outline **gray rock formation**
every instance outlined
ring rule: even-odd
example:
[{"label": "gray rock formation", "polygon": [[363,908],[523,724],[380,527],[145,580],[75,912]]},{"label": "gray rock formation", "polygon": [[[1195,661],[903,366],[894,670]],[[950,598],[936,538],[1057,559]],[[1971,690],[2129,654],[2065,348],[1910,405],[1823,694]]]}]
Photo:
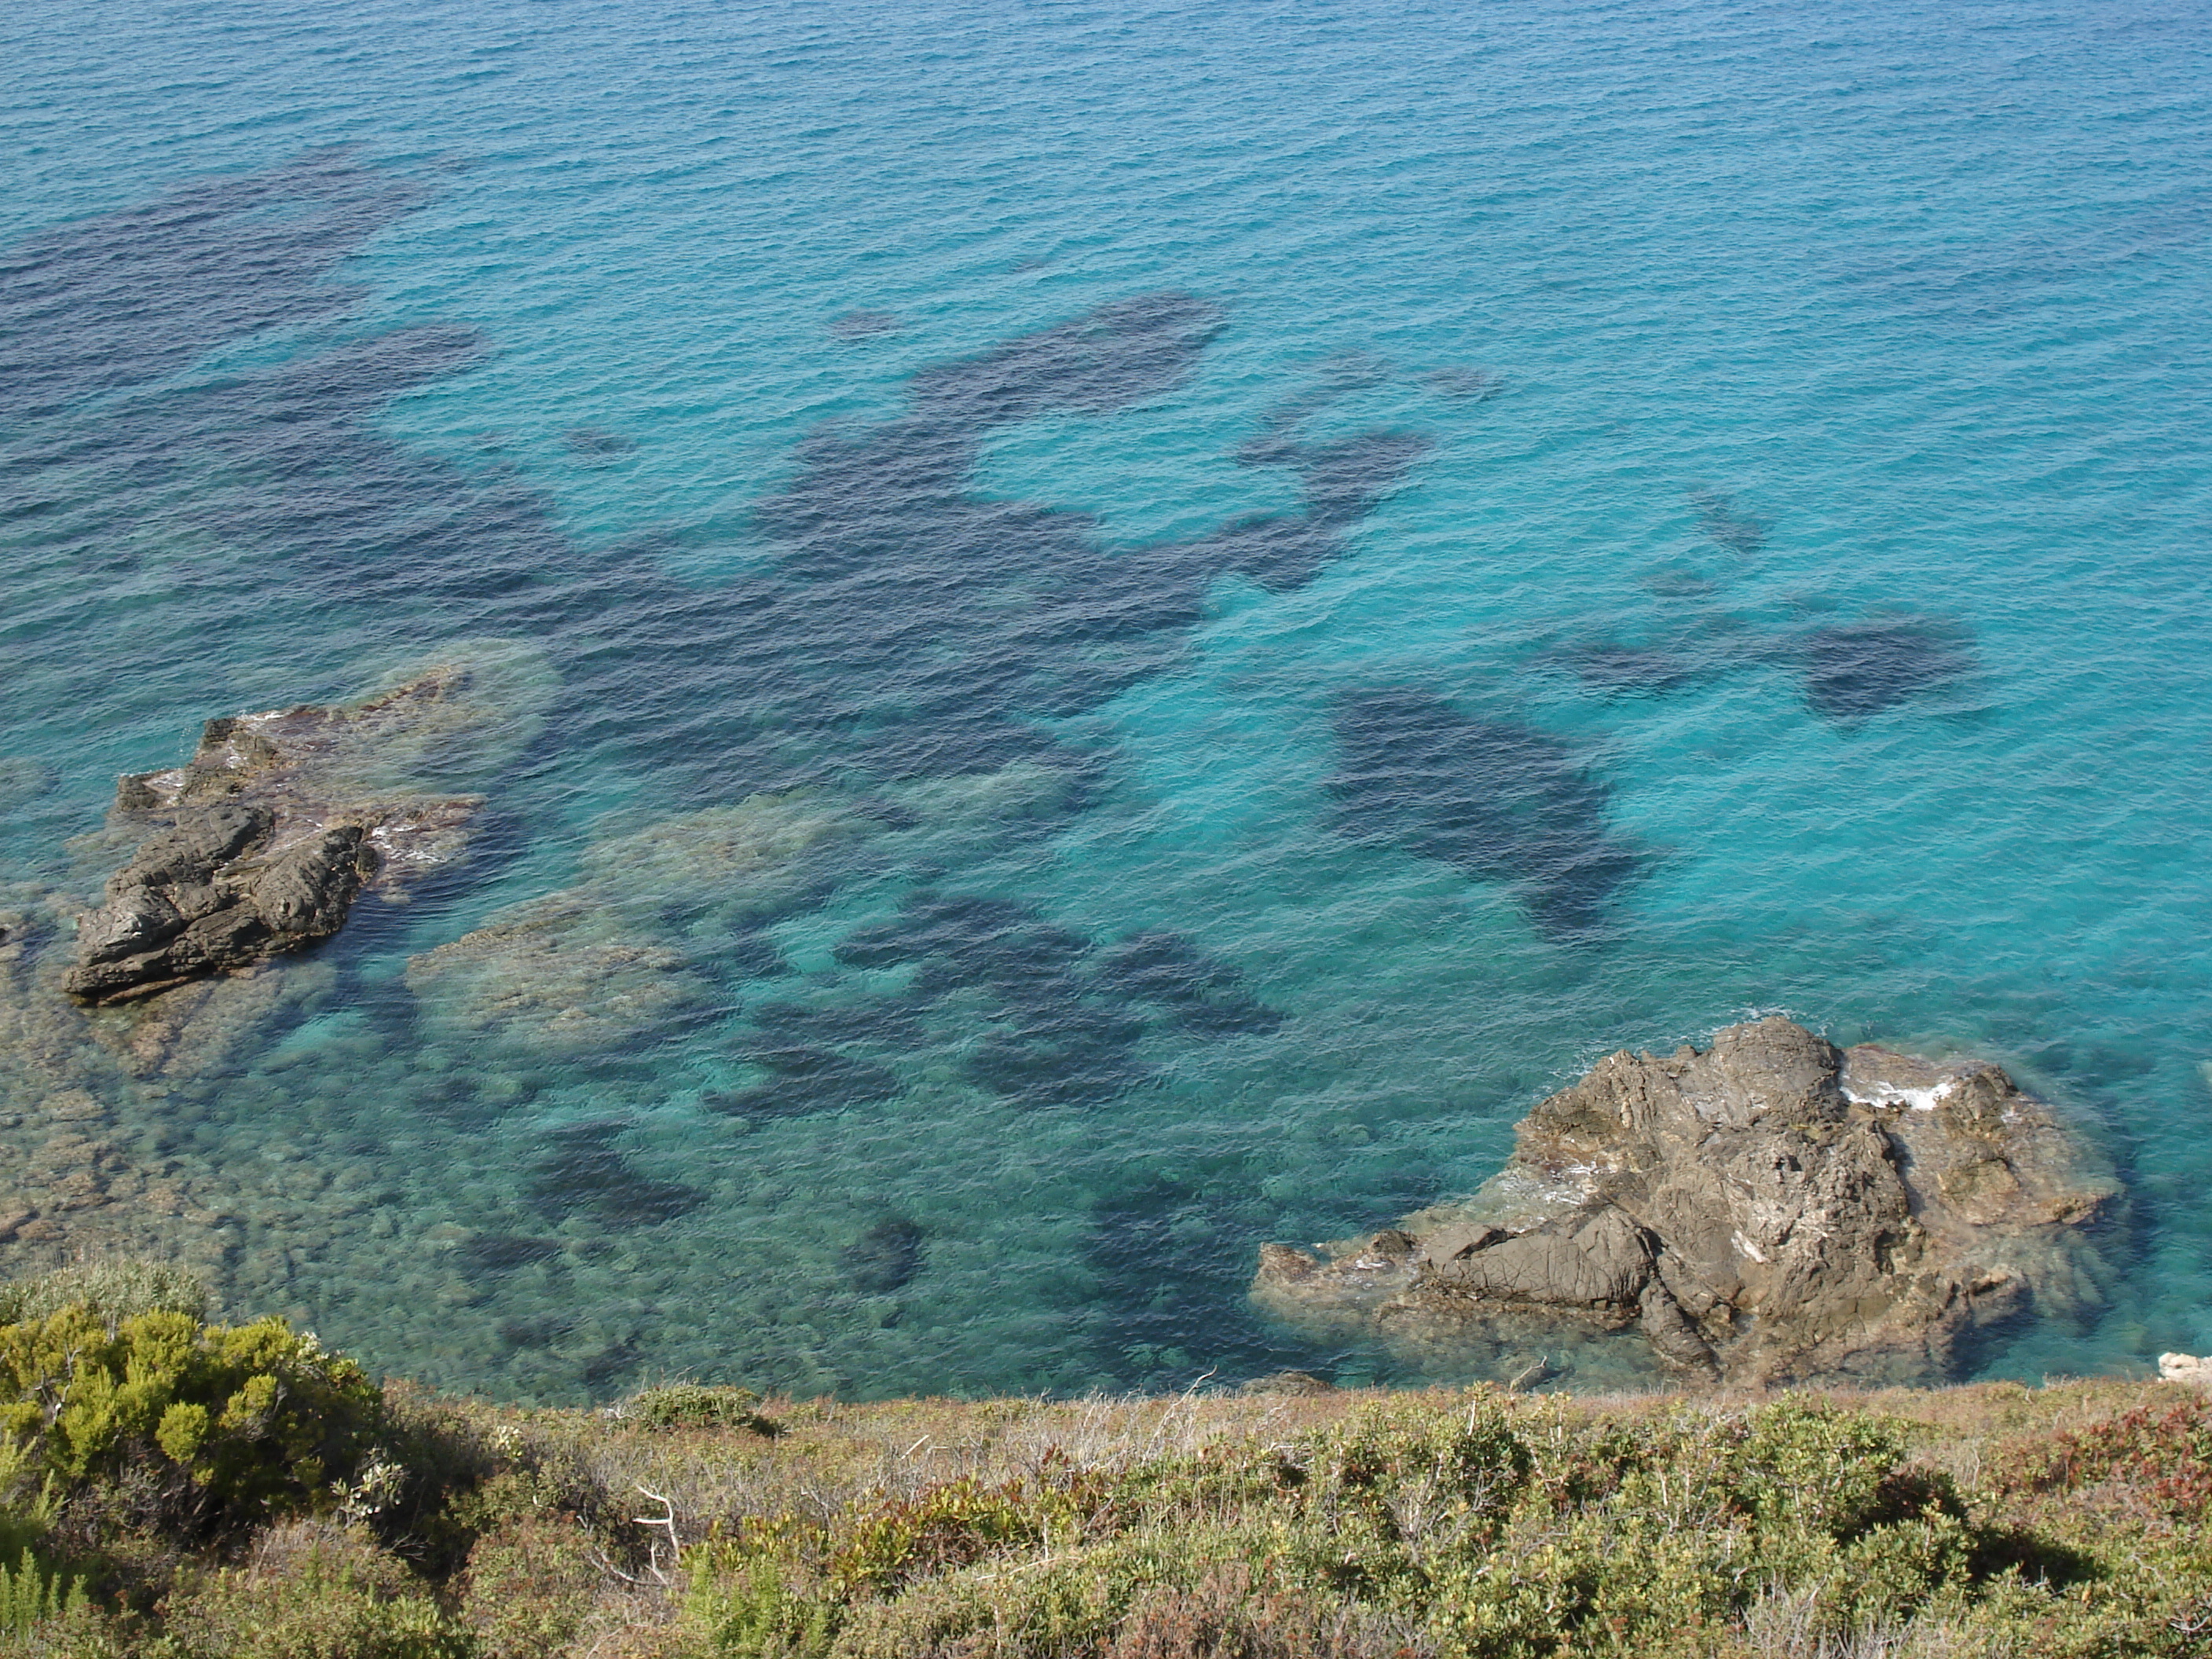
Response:
[{"label": "gray rock formation", "polygon": [[1774,1018],[1720,1030],[1708,1052],[1610,1055],[1576,1085],[1541,1103],[1518,1127],[1516,1154],[1475,1195],[1313,1255],[1276,1243],[1263,1247],[1252,1294],[1270,1312],[1321,1333],[1380,1334],[1401,1346],[1519,1339],[1547,1324],[1605,1332],[1638,1327],[1659,1366],[1675,1376],[1752,1384],[1827,1376],[1901,1378],[1952,1370],[1968,1334],[2028,1310],[2067,1313],[2094,1301],[2099,1267],[2087,1235],[2117,1190],[2093,1171],[2045,1105],[2021,1094],[1994,1065],[1927,1062],[1869,1045],[1843,1052],[1789,1021]]},{"label": "gray rock formation", "polygon": [[335,934],[365,886],[393,884],[459,851],[481,797],[426,795],[391,789],[384,760],[465,732],[475,707],[468,701],[469,668],[446,664],[367,702],[347,708],[309,707],[209,721],[192,760],[178,770],[124,777],[118,787],[115,821],[146,830],[131,858],[107,881],[104,904],[78,918],[76,959],[63,981],[68,994],[89,1005],[136,1000],[205,975],[242,969]]}]

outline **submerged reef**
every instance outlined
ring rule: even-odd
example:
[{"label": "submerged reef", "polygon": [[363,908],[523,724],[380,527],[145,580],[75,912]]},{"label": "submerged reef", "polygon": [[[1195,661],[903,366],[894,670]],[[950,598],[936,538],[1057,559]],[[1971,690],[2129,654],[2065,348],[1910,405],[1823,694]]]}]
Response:
[{"label": "submerged reef", "polygon": [[[815,429],[744,523],[718,514],[623,538],[576,540],[514,461],[403,442],[381,410],[489,356],[486,338],[436,324],[382,332],[343,280],[348,258],[436,187],[334,150],[84,220],[15,245],[0,331],[18,349],[0,385],[12,451],[59,507],[33,533],[69,602],[19,644],[48,708],[103,706],[101,629],[127,629],[152,663],[138,715],[303,638],[439,641],[457,631],[532,642],[467,659],[467,695],[434,698],[286,803],[215,768],[205,800],[143,800],[52,857],[88,781],[29,758],[87,752],[67,717],[8,742],[0,806],[33,854],[0,874],[0,1245],[26,1266],[81,1250],[151,1248],[204,1261],[229,1297],[264,1299],[443,1381],[577,1400],[645,1365],[737,1352],[784,1386],[926,1385],[946,1362],[890,1304],[975,1310],[1012,1273],[1073,1322],[1119,1300],[1066,1367],[1041,1362],[1024,1387],[1119,1388],[1236,1331],[1246,1243],[1288,1224],[1258,1190],[1275,1155],[1119,1186],[1053,1157],[1049,1200],[1027,1170],[994,1170],[1000,1147],[1140,1122],[1199,1073],[1249,1069],[1254,1101],[1282,1081],[1286,1145],[1302,1132],[1291,1044],[1259,1048],[1304,1001],[1246,979],[1233,929],[1136,908],[1053,914],[1014,866],[1127,783],[1113,700],[1182,665],[1228,582],[1289,592],[1340,560],[1431,441],[1368,423],[1404,370],[1346,352],[1290,380],[1232,452],[1281,505],[1131,547],[1090,514],[989,495],[998,446],[1017,422],[1105,416],[1150,446],[1154,404],[1187,386],[1231,317],[1202,296],[1135,294],[922,369],[885,413]],[[1613,831],[1601,753],[1545,727],[1531,701],[1403,694],[1389,679],[1321,691],[1336,720],[1335,777],[1300,801],[1296,828],[1433,859],[1509,895],[1552,942],[1592,942],[1637,875],[1642,850]],[[1644,657],[1587,656],[1616,688],[1673,691],[1714,667],[1785,658],[1816,711],[1843,722],[1934,690],[1910,633],[1855,611],[1802,615],[1756,657],[1670,606]],[[619,459],[656,428],[636,410],[577,405],[538,429],[564,472]],[[987,1184],[1037,1224],[1022,1239],[961,1237],[927,1189],[941,1172]],[[252,598],[236,630],[198,630],[193,606],[142,605],[141,593],[235,579]],[[1701,505],[1705,557],[1754,562],[1765,525],[1719,496]],[[416,840],[346,815],[403,798],[480,808]],[[1481,405],[1508,382],[1472,367],[1429,375],[1424,398]],[[80,988],[128,1005],[87,1006],[61,988],[78,940],[120,951]],[[175,944],[217,899],[236,930],[198,960]],[[122,866],[106,946],[69,925]],[[834,325],[857,362],[890,318],[858,312]],[[371,902],[435,868],[412,912]],[[1444,1189],[1421,1184],[1353,1212],[1389,1213]],[[1192,1069],[1193,1040],[1253,1046]],[[1042,1320],[1001,1350],[1052,1354]],[[256,883],[296,845],[292,887]],[[154,839],[182,828],[189,869]],[[1030,1250],[1082,1271],[1031,1273]]]},{"label": "submerged reef", "polygon": [[686,939],[727,939],[812,898],[831,852],[884,827],[852,800],[820,790],[751,797],[736,804],[669,817],[595,840],[582,851],[583,878],[575,884],[501,910],[459,939],[410,958],[405,981],[432,1030],[458,1028],[472,1036],[559,1053],[583,1053],[621,1047],[716,1006],[708,962],[682,946]]},{"label": "submerged reef", "polygon": [[1515,722],[1469,717],[1440,697],[1411,689],[1382,689],[1357,692],[1341,698],[1334,723],[1341,760],[1328,787],[1340,804],[1335,825],[1340,834],[1364,844],[1389,844],[1450,865],[1477,879],[1510,884],[1534,922],[1554,936],[1585,933],[1599,923],[1612,893],[1637,873],[1640,860],[1605,826],[1607,792],[1563,739]]},{"label": "submerged reef", "polygon": [[[451,769],[447,751],[477,742],[509,749],[515,723],[530,716],[492,698],[465,650],[368,701],[349,707],[307,707],[210,720],[194,756],[183,768],[123,778],[110,827],[144,833],[134,854],[107,884],[104,904],[78,918],[76,961],[62,982],[68,994],[90,1005],[134,1000],[302,949],[338,931],[363,888],[394,886],[460,854],[482,797],[427,794],[406,787],[412,779]],[[473,650],[508,669],[521,648],[495,642]]]},{"label": "submerged reef", "polygon": [[1619,1052],[1529,1113],[1507,1166],[1475,1194],[1313,1255],[1276,1243],[1263,1248],[1252,1295],[1268,1311],[1316,1331],[1378,1332],[1395,1345],[1527,1344],[1562,1328],[1600,1334],[1638,1328],[1664,1371],[1735,1385],[1813,1380],[1897,1381],[1957,1371],[1975,1339],[2027,1313],[2081,1314],[2100,1301],[2092,1231],[2118,1194],[2050,1112],[1987,1063],[1931,1063],[1869,1045],[1842,1051],[1786,1019],[1723,1029],[1705,1053],[1686,1047],[1668,1058]]}]

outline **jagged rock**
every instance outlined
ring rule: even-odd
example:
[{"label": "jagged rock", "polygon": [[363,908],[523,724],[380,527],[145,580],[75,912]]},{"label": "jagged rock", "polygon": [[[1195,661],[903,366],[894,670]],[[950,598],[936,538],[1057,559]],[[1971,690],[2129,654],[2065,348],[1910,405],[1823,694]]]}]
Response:
[{"label": "jagged rock", "polygon": [[1842,1054],[1815,1035],[1778,1018],[1721,1030],[1708,1052],[1612,1055],[1522,1121],[1513,1159],[1474,1196],[1312,1255],[1275,1243],[1263,1248],[1252,1294],[1264,1308],[1316,1330],[1364,1332],[1415,1345],[1528,1334],[1532,1319],[1596,1332],[1638,1326],[1665,1371],[1747,1384],[1828,1376],[1899,1376],[1952,1370],[1966,1334],[2030,1308],[2064,1313],[2094,1297],[2095,1261],[2085,1234],[2115,1195],[2043,1104],[2021,1094],[1998,1067],[1969,1061],[1932,1063],[1867,1045]]},{"label": "jagged rock", "polygon": [[348,707],[304,707],[209,721],[195,755],[183,769],[122,778],[114,815],[118,830],[143,831],[137,850],[107,883],[104,904],[79,918],[76,959],[63,986],[77,1000],[98,1005],[142,999],[201,977],[246,969],[336,933],[365,887],[389,888],[459,854],[482,797],[418,793],[420,779],[456,770],[457,750],[512,748],[539,690],[522,671],[532,653],[503,642],[477,642],[367,702]]}]

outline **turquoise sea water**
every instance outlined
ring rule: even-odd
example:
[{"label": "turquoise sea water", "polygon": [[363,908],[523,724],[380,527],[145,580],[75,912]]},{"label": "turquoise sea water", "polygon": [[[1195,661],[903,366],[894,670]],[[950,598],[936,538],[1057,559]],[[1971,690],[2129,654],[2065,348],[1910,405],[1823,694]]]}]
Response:
[{"label": "turquoise sea water", "polygon": [[[1531,1103],[1613,1046],[1668,1047],[1753,1012],[1786,1011],[1836,1036],[1989,1054],[2075,1115],[2133,1194],[2101,1318],[2024,1331],[1987,1361],[2001,1374],[2128,1368],[2212,1336],[2212,636],[2205,555],[2212,522],[2212,9],[2200,5],[972,5],[31,4],[0,23],[0,909],[88,893],[115,854],[64,844],[100,827],[118,773],[179,763],[210,715],[357,696],[399,664],[520,641],[544,705],[497,779],[474,856],[400,905],[368,904],[216,1058],[155,1076],[87,1068],[122,1157],[183,1184],[234,1304],[287,1310],[380,1365],[443,1385],[565,1400],[677,1370],[843,1395],[1170,1386],[1297,1363],[1353,1378],[1415,1375],[1387,1354],[1315,1352],[1243,1305],[1256,1243],[1340,1236],[1478,1184]],[[578,896],[588,942],[647,952],[655,994],[609,1014],[605,956],[558,994],[595,1038],[564,1047],[537,1014],[490,1019],[423,956],[548,893]],[[714,862],[699,828],[762,793],[844,824],[786,881]]]}]

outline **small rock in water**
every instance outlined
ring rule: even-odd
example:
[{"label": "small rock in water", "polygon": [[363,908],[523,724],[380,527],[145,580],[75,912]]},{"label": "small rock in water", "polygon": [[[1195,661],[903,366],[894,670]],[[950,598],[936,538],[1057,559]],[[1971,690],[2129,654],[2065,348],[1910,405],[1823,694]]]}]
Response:
[{"label": "small rock in water", "polygon": [[923,1234],[921,1229],[908,1218],[893,1216],[876,1223],[846,1249],[840,1261],[852,1287],[866,1294],[883,1294],[901,1288],[914,1278],[920,1267]]},{"label": "small rock in water", "polygon": [[1640,1328],[1650,1356],[1667,1373],[1755,1385],[1826,1377],[1899,1381],[1954,1370],[1974,1334],[2030,1310],[2076,1313],[2100,1273],[2087,1231],[2115,1195],[2049,1112],[1990,1064],[1924,1061],[1866,1044],[1844,1053],[1790,1021],[1772,1018],[1718,1031],[1708,1052],[1610,1055],[1573,1086],[1540,1103],[1519,1126],[1515,1156],[1478,1194],[1313,1255],[1278,1243],[1263,1247],[1252,1293],[1260,1304],[1318,1334],[1371,1336],[1410,1347],[1527,1345]]},{"label": "small rock in water", "polygon": [[1337,1392],[1335,1384],[1306,1371],[1286,1370],[1249,1380],[1239,1386],[1238,1393],[1248,1395],[1316,1395]]}]

